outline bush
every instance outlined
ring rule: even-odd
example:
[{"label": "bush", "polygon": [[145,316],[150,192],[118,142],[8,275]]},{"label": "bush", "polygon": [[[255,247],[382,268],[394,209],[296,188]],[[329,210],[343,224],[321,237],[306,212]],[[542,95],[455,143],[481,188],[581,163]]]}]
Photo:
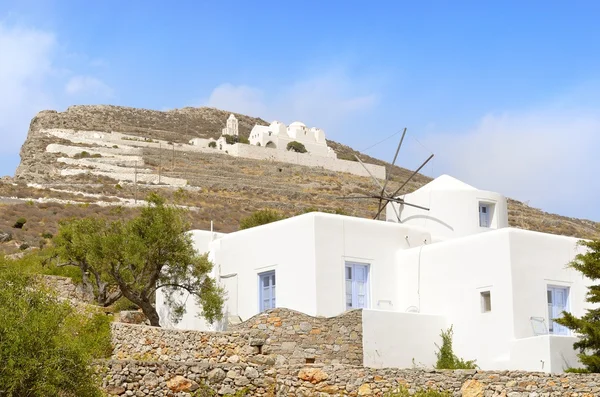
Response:
[{"label": "bush", "polygon": [[13,226],[13,228],[22,229],[26,222],[27,222],[25,218],[21,217],[17,219]]},{"label": "bush", "polygon": [[27,243],[22,243],[21,245],[20,243],[19,250],[23,251],[29,248],[29,244]]},{"label": "bush", "polygon": [[112,349],[110,343],[109,320],[105,314],[85,315],[76,313],[73,308],[66,303],[61,303],[38,288],[32,288],[34,282],[30,276],[0,267],[0,369],[0,389],[6,397],[29,396],[74,396],[93,397],[102,395],[95,382],[95,374],[90,365],[93,359],[107,357]]},{"label": "bush", "polygon": [[53,238],[53,234],[49,232],[45,232],[41,234],[41,237],[48,239],[52,239]]},{"label": "bush", "polygon": [[216,141],[211,141],[210,143],[209,141],[208,147],[212,148],[216,148],[217,146]]},{"label": "bush", "polygon": [[384,395],[387,397],[450,397],[453,395],[449,392],[432,390],[418,390],[413,394],[409,394],[411,393],[407,389],[403,387],[397,391]]},{"label": "bush", "polygon": [[284,216],[276,210],[268,209],[264,209],[262,210],[256,211],[249,216],[240,220],[240,229],[246,229],[261,225],[267,224],[284,219]]},{"label": "bush", "polygon": [[75,154],[74,157],[75,158],[77,159],[86,158],[90,157],[90,153],[86,151],[82,151],[82,152]]},{"label": "bush", "polygon": [[442,345],[441,347],[436,344],[439,352],[436,352],[437,360],[435,368],[438,369],[474,369],[478,368],[474,360],[464,360],[456,356],[453,351],[452,341],[453,335],[453,327],[451,326],[448,330],[442,331],[440,335],[442,339]]},{"label": "bush", "polygon": [[295,141],[293,141],[288,143],[286,149],[289,151],[293,151],[299,153],[305,153],[308,151],[307,150],[303,144],[299,142]]},{"label": "bush", "polygon": [[358,162],[358,161],[355,156],[350,154],[346,154],[342,153],[343,154],[338,154],[337,157],[338,159],[343,160]]},{"label": "bush", "polygon": [[114,149],[118,148],[118,145],[113,145],[112,148],[116,148]]},{"label": "bush", "polygon": [[243,136],[239,136],[238,139],[238,143],[245,144],[249,144],[249,139]]}]

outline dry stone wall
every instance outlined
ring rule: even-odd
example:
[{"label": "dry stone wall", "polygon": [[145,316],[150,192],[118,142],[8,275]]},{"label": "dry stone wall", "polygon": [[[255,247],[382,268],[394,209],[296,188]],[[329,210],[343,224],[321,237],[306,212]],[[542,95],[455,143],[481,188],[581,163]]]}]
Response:
[{"label": "dry stone wall", "polygon": [[309,316],[299,312],[283,308],[276,308],[261,313],[239,324],[229,328],[238,331],[251,331],[265,340],[262,353],[268,355],[274,355],[279,365],[289,364],[296,365],[308,363],[363,365],[362,330],[362,310],[355,310],[346,312],[338,316],[329,318]]},{"label": "dry stone wall", "polygon": [[419,389],[430,389],[448,392],[451,397],[592,397],[600,395],[600,374],[572,374],[554,375],[516,371],[477,371],[473,370],[441,371],[417,369],[367,369],[359,367],[342,365],[326,366],[313,365],[307,366],[267,366],[250,363],[222,363],[212,364],[192,362],[148,362],[112,360],[98,363],[99,371],[103,377],[103,388],[111,395],[160,396],[188,396],[231,395],[235,394],[249,396],[317,396],[321,397],[336,396],[390,396],[400,388],[405,388],[411,393]]},{"label": "dry stone wall", "polygon": [[253,356],[260,355],[259,348],[250,344],[250,332],[203,332],[168,329],[135,324],[113,323],[112,328],[113,358],[120,360],[165,361],[191,361],[207,363],[218,363],[227,362],[231,363],[246,362]]}]

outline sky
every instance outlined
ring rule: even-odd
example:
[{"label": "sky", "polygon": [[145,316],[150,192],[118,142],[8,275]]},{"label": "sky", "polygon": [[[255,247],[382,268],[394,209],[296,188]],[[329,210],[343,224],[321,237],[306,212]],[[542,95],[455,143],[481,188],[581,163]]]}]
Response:
[{"label": "sky", "polygon": [[449,174],[479,188],[495,191],[549,212],[600,221],[600,23],[600,2],[594,1],[376,1],[333,0],[323,1],[116,1],[89,2],[0,0],[0,175],[14,175],[30,121],[40,109],[63,110],[73,104],[108,104],[164,110],[188,106],[209,106],[287,123],[297,120],[324,129],[328,138],[391,162],[402,128],[409,129],[397,163],[413,170],[433,152],[435,157],[422,171],[432,177]]}]

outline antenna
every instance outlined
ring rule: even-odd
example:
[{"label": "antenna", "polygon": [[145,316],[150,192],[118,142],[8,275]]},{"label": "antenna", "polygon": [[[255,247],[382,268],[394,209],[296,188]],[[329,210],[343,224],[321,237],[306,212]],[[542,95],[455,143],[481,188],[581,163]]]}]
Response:
[{"label": "antenna", "polygon": [[[357,155],[354,156],[357,160],[365,169],[378,188],[377,194],[358,196],[354,196],[340,197],[339,199],[378,199],[378,210],[373,219],[379,219],[379,216],[386,207],[389,202],[409,206],[427,211],[429,211],[429,208],[406,202],[403,198],[398,197],[398,193],[408,184],[429,161],[435,156],[432,154],[421,164],[419,168],[412,173],[406,181],[404,181],[398,189],[391,194],[386,191],[386,188],[391,178],[398,155],[406,134],[407,128],[404,128],[403,133],[393,159],[388,168],[386,173],[386,177],[383,186],[380,182],[371,172]],[[400,221],[400,216],[395,206],[391,206],[396,216],[399,223]]]}]

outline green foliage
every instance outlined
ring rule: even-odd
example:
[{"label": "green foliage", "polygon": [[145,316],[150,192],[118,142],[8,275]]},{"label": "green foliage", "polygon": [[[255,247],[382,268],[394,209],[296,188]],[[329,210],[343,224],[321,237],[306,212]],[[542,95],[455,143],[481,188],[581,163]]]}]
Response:
[{"label": "green foliage", "polygon": [[122,297],[116,301],[112,306],[113,312],[117,313],[122,311],[135,310],[139,309],[137,305],[130,301],[126,298]]},{"label": "green foliage", "polygon": [[[205,383],[201,382],[198,389],[191,394],[192,397],[216,397],[220,396],[219,394],[207,385]],[[244,388],[239,390],[233,394],[226,394],[222,397],[243,397],[247,396],[250,392],[248,388]]]},{"label": "green foliage", "polygon": [[441,347],[436,344],[439,352],[436,352],[437,360],[435,368],[438,369],[474,369],[478,368],[474,360],[464,360],[456,356],[453,351],[452,341],[453,335],[453,327],[451,326],[447,331],[442,330],[440,335],[442,339],[442,345]]},{"label": "green foliage", "polygon": [[243,136],[239,136],[238,138],[238,142],[242,144],[248,144],[250,143],[248,138],[247,138]]},{"label": "green foliage", "polygon": [[584,368],[575,368],[571,367],[564,370],[565,373],[569,373],[584,374],[591,373],[588,369]]},{"label": "green foliage", "polygon": [[453,395],[449,392],[445,391],[438,391],[429,389],[425,390],[421,389],[417,390],[414,394],[410,394],[407,388],[403,387],[398,390],[384,395],[387,397],[450,397]]},{"label": "green foliage", "polygon": [[[174,321],[178,321],[185,310],[185,303],[180,297],[183,290],[193,295],[202,309],[201,315],[211,323],[222,317],[223,291],[209,275],[213,266],[206,255],[198,255],[194,249],[191,235],[185,232],[190,229],[185,221],[184,210],[166,205],[164,199],[156,194],[150,194],[147,199],[149,205],[143,208],[138,216],[128,221],[119,220],[109,223],[94,218],[76,219],[62,224],[55,241],[58,256],[64,261],[81,269],[84,285],[92,284],[99,303],[106,305],[113,303],[122,295],[141,309],[152,325],[159,326],[159,318],[154,305],[155,290],[162,287],[166,295],[166,303],[170,306]],[[87,273],[93,274],[93,283],[85,277]]]},{"label": "green foliage", "polygon": [[17,219],[13,226],[13,228],[22,229],[25,224],[27,221],[25,218],[21,217]]},{"label": "green foliage", "polygon": [[270,223],[281,220],[285,218],[281,213],[275,210],[269,209],[264,209],[253,212],[250,216],[240,219],[240,228],[241,230],[250,228]]},{"label": "green foliage", "polygon": [[27,243],[23,243],[19,245],[19,250],[23,251],[24,250],[28,249],[29,248],[29,244]]},{"label": "green foliage", "polygon": [[53,234],[49,232],[45,232],[41,234],[41,237],[48,239],[52,239],[53,238]]},{"label": "green foliage", "polygon": [[286,149],[289,151],[293,151],[299,153],[305,153],[308,151],[307,150],[303,144],[297,141],[292,141],[287,144]]},{"label": "green foliage", "polygon": [[[223,135],[227,144],[232,145],[238,143],[245,144],[249,144],[249,142],[248,138],[241,136],[227,135]],[[215,142],[215,146],[216,148],[216,144]]]},{"label": "green foliage", "polygon": [[116,144],[111,147],[116,149],[117,147],[118,149],[118,144],[117,146]]},{"label": "green foliage", "polygon": [[106,315],[84,315],[76,313],[73,308],[66,303],[61,303],[42,290],[33,286],[31,276],[3,266],[0,271],[0,388],[2,395],[10,397],[25,396],[102,396],[97,386],[94,372],[90,366],[92,359],[106,357],[111,353],[109,323]]},{"label": "green foliage", "polygon": [[209,141],[208,147],[212,148],[216,148],[217,146],[216,141],[211,141],[210,143]]},{"label": "green foliage", "polygon": [[[581,362],[589,372],[596,373],[600,372],[600,308],[596,308],[587,310],[586,314],[579,318],[567,312],[563,312],[563,317],[554,321],[567,327],[579,335],[579,340],[574,343],[574,348],[580,350],[578,356]],[[579,245],[587,248],[586,252],[582,254],[578,254],[575,258],[568,266],[580,272],[590,280],[595,281],[600,279],[600,240],[595,241],[579,241]],[[600,302],[600,284],[589,286],[586,301],[595,305]]]}]

